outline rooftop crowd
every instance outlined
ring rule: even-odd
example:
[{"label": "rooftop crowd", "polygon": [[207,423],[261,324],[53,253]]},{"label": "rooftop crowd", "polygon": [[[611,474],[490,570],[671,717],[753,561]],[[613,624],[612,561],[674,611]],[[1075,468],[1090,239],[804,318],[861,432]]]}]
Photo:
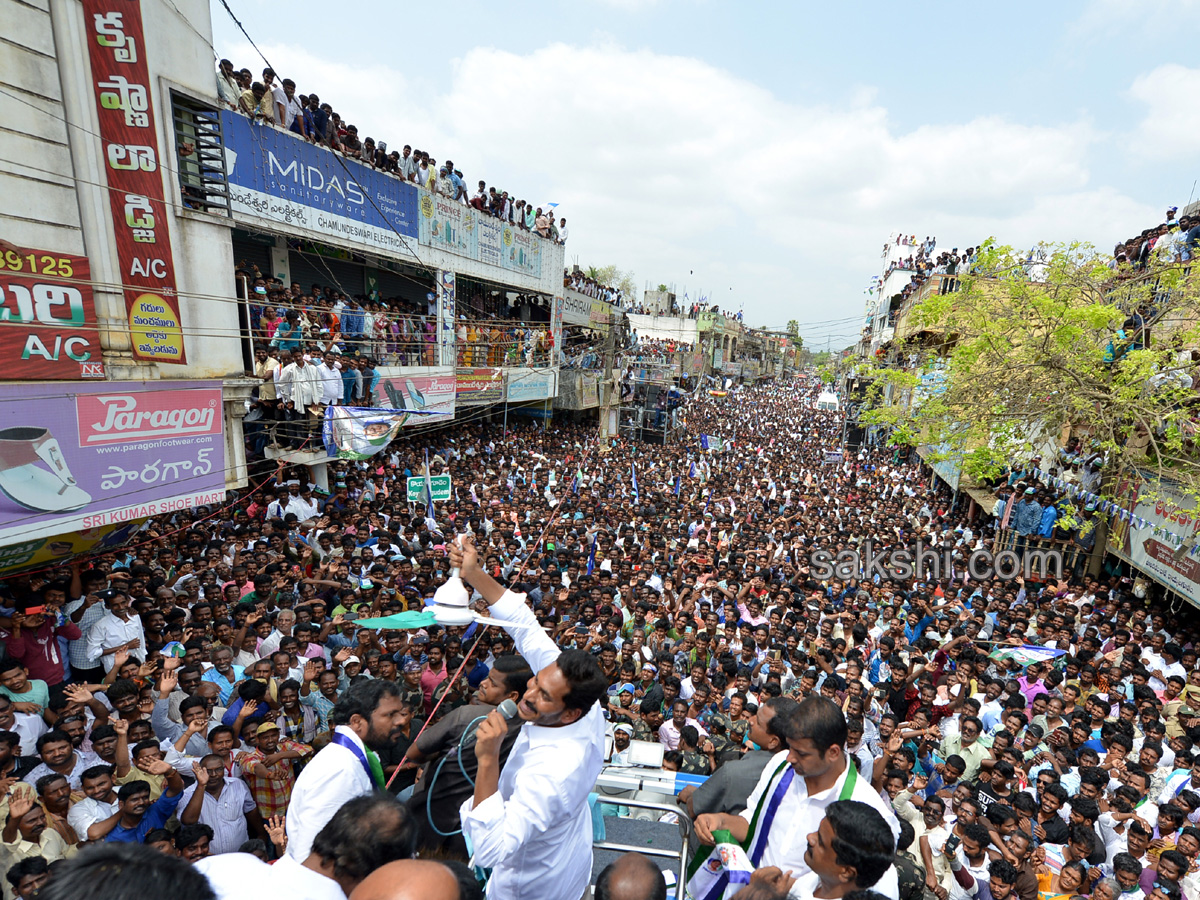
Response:
[{"label": "rooftop crowd", "polygon": [[[478,714],[524,693],[532,671],[501,628],[373,630],[355,622],[421,607],[447,575],[449,536],[471,530],[486,573],[520,593],[557,645],[593,653],[610,686],[603,704],[617,766],[636,739],[664,744],[664,767],[709,778],[678,795],[703,841],[722,829],[739,836],[786,761],[802,782],[837,777],[771,823],[743,898],[832,897],[944,900],[968,896],[1028,900],[1180,900],[1200,887],[1200,687],[1194,614],[1134,597],[1128,580],[1081,567],[1044,581],[965,577],[965,556],[989,543],[995,523],[931,485],[928,472],[888,447],[826,461],[840,445],[841,421],[813,408],[814,382],[791,381],[694,399],[684,409],[689,440],[679,444],[596,443],[594,429],[561,425],[508,431],[470,421],[395,442],[367,462],[332,462],[328,495],[317,493],[304,468],[283,468],[224,505],[155,518],[123,548],[4,582],[0,682],[0,855],[9,897],[51,896],[121,862],[135,881],[166,866],[184,899],[197,869],[218,897],[253,897],[264,891],[316,897],[451,899],[479,895],[464,867],[409,859],[416,852],[464,859],[458,806],[472,794],[472,759],[439,767]],[[372,720],[388,704],[388,726],[373,740],[386,789],[315,816],[291,808],[296,785],[349,723]],[[903,579],[822,570],[815,553],[910,546],[919,539],[949,552],[954,571]],[[404,478],[422,472],[427,451],[431,474],[451,474],[455,498],[428,511],[405,501]],[[1048,497],[1028,465],[1014,465],[1011,490],[1022,498]],[[622,867],[604,876],[599,897],[666,895],[617,893]],[[1086,545],[1091,526],[1077,525],[1061,538]]]},{"label": "rooftop crowd", "polygon": [[216,94],[226,107],[262,123],[295,133],[302,138],[405,181],[560,244],[565,244],[568,234],[566,219],[555,220],[553,203],[544,209],[479,180],[475,191],[471,191],[461,170],[448,158],[440,164],[428,152],[405,144],[401,150],[388,150],[388,143],[368,136],[360,139],[358,127],[343,120],[330,104],[314,93],[298,94],[295,82],[289,78],[279,79],[271,67],[263,68],[260,81],[246,68],[236,69],[230,60],[221,59],[216,74]]}]

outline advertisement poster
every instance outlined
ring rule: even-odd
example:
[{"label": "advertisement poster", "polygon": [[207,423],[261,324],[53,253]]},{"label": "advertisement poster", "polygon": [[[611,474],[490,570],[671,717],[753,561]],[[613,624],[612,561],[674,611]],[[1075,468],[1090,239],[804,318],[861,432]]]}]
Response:
[{"label": "advertisement poster", "polygon": [[88,45],[101,139],[105,152],[109,204],[114,226],[116,248],[128,316],[133,354],[137,359],[164,364],[185,364],[186,358],[165,203],[151,83],[146,62],[140,3],[133,0],[83,0],[84,22],[90,36]]},{"label": "advertisement poster", "polygon": [[511,403],[549,399],[555,397],[556,377],[556,370],[550,369],[512,368],[507,370],[507,400]]},{"label": "advertisement poster", "polygon": [[1190,545],[1200,531],[1200,520],[1194,503],[1169,482],[1127,479],[1118,484],[1116,506],[1131,513],[1129,517],[1110,516],[1109,549],[1165,586],[1200,606],[1200,559],[1190,551]]},{"label": "advertisement poster", "polygon": [[537,278],[541,278],[541,238],[528,231],[506,224],[502,228],[502,247],[501,266],[507,269]]},{"label": "advertisement poster", "polygon": [[182,509],[225,501],[225,455],[221,382],[58,383],[54,384],[0,385],[0,533],[0,546],[82,529],[94,529]]},{"label": "advertisement poster", "polygon": [[88,261],[86,257],[21,248],[0,253],[0,380],[73,380],[105,377],[99,342]]},{"label": "advertisement poster", "polygon": [[0,577],[16,573],[28,568],[41,568],[87,553],[101,553],[109,549],[124,545],[135,535],[145,520],[139,518],[126,522],[27,540],[16,538],[12,542],[0,548]]},{"label": "advertisement poster", "polygon": [[449,198],[420,191],[418,205],[420,213],[419,226],[420,244],[431,246],[474,259],[478,252],[477,244],[478,236],[477,224],[480,214],[472,207],[466,206]]},{"label": "advertisement poster", "polygon": [[220,114],[226,151],[226,166],[232,208],[237,219],[251,218],[308,230],[316,237],[333,239],[367,249],[381,250],[412,257],[418,232],[417,187],[306,141],[298,135],[255,122],[230,110]]},{"label": "advertisement poster", "polygon": [[[397,367],[382,367],[376,371],[379,376],[375,391],[374,403],[377,408],[399,409],[439,414],[441,421],[448,421],[454,416],[457,385],[454,369],[446,369],[440,373],[429,375],[406,375],[404,369]],[[423,420],[414,417],[408,424],[417,424]]]},{"label": "advertisement poster", "polygon": [[503,401],[505,397],[505,380],[503,370],[496,368],[458,368],[456,372],[456,403],[460,406],[484,405]]}]

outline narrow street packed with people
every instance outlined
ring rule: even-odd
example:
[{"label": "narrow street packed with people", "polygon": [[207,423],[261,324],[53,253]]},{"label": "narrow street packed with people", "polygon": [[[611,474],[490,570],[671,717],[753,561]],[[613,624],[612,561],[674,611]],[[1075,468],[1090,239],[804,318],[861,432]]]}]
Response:
[{"label": "narrow street packed with people", "polygon": [[[563,897],[663,897],[679,875],[639,854],[622,855],[592,878],[594,821],[622,813],[604,780],[644,765],[646,747],[675,811],[653,815],[692,824],[687,896],[953,898],[1180,900],[1200,884],[1200,692],[1194,615],[1135,597],[1129,581],[1083,562],[1061,572],[978,574],[1000,521],[932,480],[929,468],[879,440],[843,452],[841,414],[815,408],[822,386],[816,373],[694,396],[682,408],[687,434],[667,445],[597,437],[595,429],[550,423],[507,430],[468,421],[395,443],[366,461],[333,463],[329,493],[315,492],[303,467],[282,466],[226,504],[155,518],[123,548],[5,581],[0,705],[6,897],[31,897],[70,858],[91,844],[144,844],[190,863],[218,897],[410,897],[394,885],[431,883],[429,896],[482,896],[476,872],[490,870],[488,897]],[[421,618],[454,569],[488,620],[445,626]],[[451,475],[451,501],[408,503],[403,480],[427,472]],[[1051,509],[1055,489],[1015,460],[1001,493],[1038,496]],[[925,570],[897,570],[895,553],[921,546],[935,550]],[[1085,519],[1060,545],[1090,546]]]}]

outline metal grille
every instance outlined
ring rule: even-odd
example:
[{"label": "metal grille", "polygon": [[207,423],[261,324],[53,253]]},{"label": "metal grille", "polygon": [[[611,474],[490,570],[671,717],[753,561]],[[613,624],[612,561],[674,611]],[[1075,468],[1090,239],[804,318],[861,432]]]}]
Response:
[{"label": "metal grille", "polygon": [[200,101],[172,91],[172,108],[175,133],[176,156],[182,203],[185,208],[218,215],[231,216],[222,129],[218,110]]}]

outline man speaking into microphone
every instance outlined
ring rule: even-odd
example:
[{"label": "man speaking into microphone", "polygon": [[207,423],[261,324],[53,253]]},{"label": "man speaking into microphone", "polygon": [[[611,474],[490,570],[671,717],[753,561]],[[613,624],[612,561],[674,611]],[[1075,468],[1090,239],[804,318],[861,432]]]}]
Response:
[{"label": "man speaking into microphone", "polygon": [[485,598],[493,617],[529,627],[507,629],[534,673],[516,709],[524,723],[502,770],[498,756],[509,726],[499,710],[493,710],[478,728],[475,750],[478,766],[474,794],[460,809],[463,832],[473,845],[475,865],[493,868],[486,896],[508,900],[580,900],[588,887],[592,865],[592,828],[588,797],[602,768],[605,730],[599,700],[606,696],[608,684],[597,661],[585,651],[559,649],[541,628],[522,595],[507,590],[481,569],[471,535],[466,535],[461,546],[451,543],[450,564],[461,571],[461,577]]}]

